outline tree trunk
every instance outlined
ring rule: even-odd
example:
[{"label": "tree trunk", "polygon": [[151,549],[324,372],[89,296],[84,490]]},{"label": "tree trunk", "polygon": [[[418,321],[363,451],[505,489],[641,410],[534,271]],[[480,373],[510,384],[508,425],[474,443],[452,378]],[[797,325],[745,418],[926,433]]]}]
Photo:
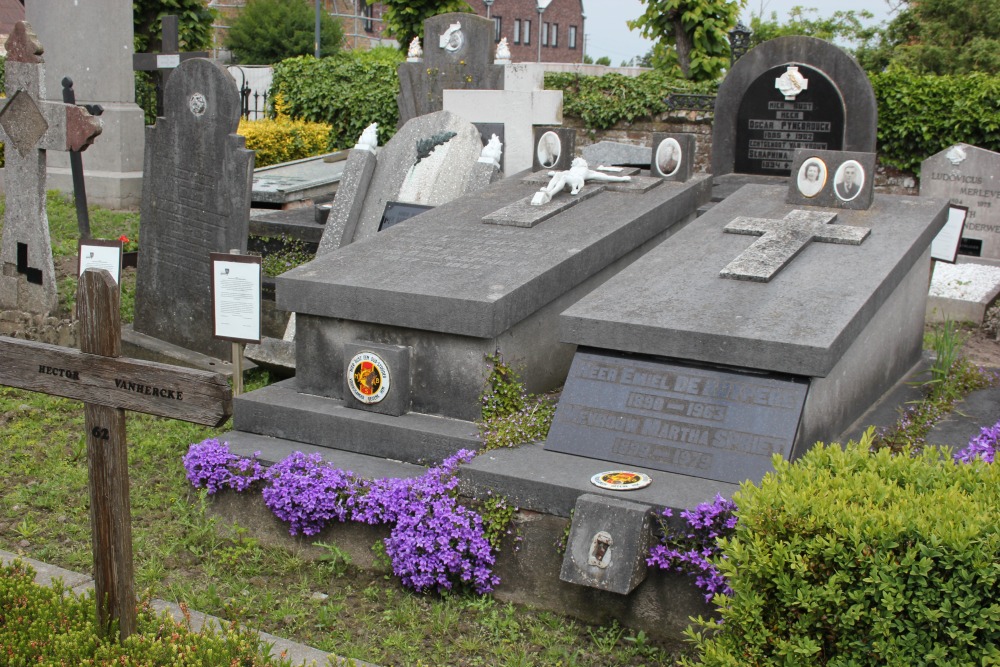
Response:
[{"label": "tree trunk", "polygon": [[676,17],[673,22],[675,37],[675,46],[679,65],[685,78],[690,78],[690,56],[693,45],[690,36],[685,32],[680,17]]}]

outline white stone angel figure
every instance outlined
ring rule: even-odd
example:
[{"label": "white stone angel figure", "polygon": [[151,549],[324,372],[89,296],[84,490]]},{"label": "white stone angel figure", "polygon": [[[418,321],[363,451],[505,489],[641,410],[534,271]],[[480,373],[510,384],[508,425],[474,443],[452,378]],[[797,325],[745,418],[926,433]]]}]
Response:
[{"label": "white stone angel figure", "polygon": [[547,174],[552,177],[548,185],[538,191],[531,200],[531,205],[543,205],[550,202],[554,196],[568,186],[572,195],[578,194],[587,181],[618,182],[626,182],[632,179],[628,176],[614,176],[589,169],[588,163],[582,157],[577,157],[572,162],[571,168],[566,171],[551,171]]},{"label": "white stone angel figure", "polygon": [[508,42],[506,37],[502,37],[497,46],[495,56],[495,63],[509,63],[511,59],[511,55]]},{"label": "white stone angel figure", "polygon": [[491,137],[486,146],[483,147],[479,161],[480,162],[491,164],[496,167],[499,167],[500,161],[502,154],[502,144],[495,132]]},{"label": "white stone angel figure", "polygon": [[364,129],[354,149],[363,150],[367,150],[374,153],[378,145],[377,133],[378,123],[374,122]]},{"label": "white stone angel figure", "polygon": [[409,45],[407,55],[407,62],[416,62],[422,60],[423,52],[419,36],[415,36]]}]

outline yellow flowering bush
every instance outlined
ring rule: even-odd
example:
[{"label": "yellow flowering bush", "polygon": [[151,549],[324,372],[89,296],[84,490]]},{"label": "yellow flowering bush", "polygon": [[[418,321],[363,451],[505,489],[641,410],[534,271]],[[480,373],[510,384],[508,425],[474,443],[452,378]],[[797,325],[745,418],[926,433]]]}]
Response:
[{"label": "yellow flowering bush", "polygon": [[327,124],[288,119],[285,115],[274,119],[267,119],[251,121],[241,119],[238,130],[239,134],[246,138],[246,147],[256,152],[255,167],[262,167],[321,154],[330,150],[329,141],[331,126]]}]

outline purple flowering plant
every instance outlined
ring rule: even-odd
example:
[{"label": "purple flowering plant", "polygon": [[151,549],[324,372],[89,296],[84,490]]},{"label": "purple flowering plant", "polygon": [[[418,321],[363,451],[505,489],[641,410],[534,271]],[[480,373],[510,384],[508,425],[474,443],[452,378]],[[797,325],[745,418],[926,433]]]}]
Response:
[{"label": "purple flowering plant", "polygon": [[449,590],[456,584],[469,586],[479,594],[490,592],[500,581],[493,571],[495,557],[479,514],[461,505],[457,499],[457,466],[472,459],[476,453],[463,449],[417,478],[365,480],[324,462],[319,454],[295,453],[263,472],[257,460],[232,455],[227,444],[211,439],[192,445],[184,459],[189,481],[195,486],[206,488],[210,494],[228,488],[242,492],[258,479],[266,483],[262,492],[265,503],[277,517],[290,523],[290,534],[315,535],[333,521],[357,521],[373,525],[391,525],[391,533],[384,543],[394,572],[408,586],[418,591]]},{"label": "purple flowering plant", "polygon": [[953,457],[956,462],[970,463],[978,459],[988,463],[993,463],[996,459],[997,452],[1000,446],[1000,420],[991,427],[982,427],[980,434],[971,438],[967,446],[955,453]]},{"label": "purple flowering plant", "polygon": [[717,494],[713,501],[700,504],[695,508],[682,511],[679,516],[685,521],[682,528],[673,527],[666,520],[674,515],[670,507],[664,510],[661,525],[663,533],[660,543],[653,546],[647,559],[647,565],[694,575],[696,585],[706,592],[705,599],[709,602],[718,594],[731,595],[732,591],[713,561],[720,556],[719,539],[731,536],[735,531],[738,519],[735,513],[737,508],[736,503]]}]

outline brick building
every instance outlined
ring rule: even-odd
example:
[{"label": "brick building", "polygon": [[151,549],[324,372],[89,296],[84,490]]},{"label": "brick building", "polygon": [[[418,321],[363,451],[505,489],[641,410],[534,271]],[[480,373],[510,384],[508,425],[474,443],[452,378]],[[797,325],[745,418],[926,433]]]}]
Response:
[{"label": "brick building", "polygon": [[[496,42],[506,36],[513,62],[554,62],[579,63],[583,61],[584,34],[584,17],[582,0],[553,0],[540,16],[536,0],[493,0],[489,8],[483,0],[466,0],[478,15],[492,17],[497,27]],[[381,43],[396,43],[383,37],[382,6],[380,2],[369,6],[364,0],[321,0],[324,11],[340,19],[344,28],[345,49],[370,48]],[[207,4],[218,11],[219,17],[215,24],[215,49],[221,49],[230,22],[246,3],[246,0],[212,0]]]},{"label": "brick building", "polygon": [[491,17],[497,25],[497,42],[502,36],[507,38],[513,62],[555,62],[582,63],[584,52],[584,17],[582,0],[552,0],[542,14],[538,12],[536,0],[493,0],[489,9],[483,0],[466,0],[477,14]]}]

